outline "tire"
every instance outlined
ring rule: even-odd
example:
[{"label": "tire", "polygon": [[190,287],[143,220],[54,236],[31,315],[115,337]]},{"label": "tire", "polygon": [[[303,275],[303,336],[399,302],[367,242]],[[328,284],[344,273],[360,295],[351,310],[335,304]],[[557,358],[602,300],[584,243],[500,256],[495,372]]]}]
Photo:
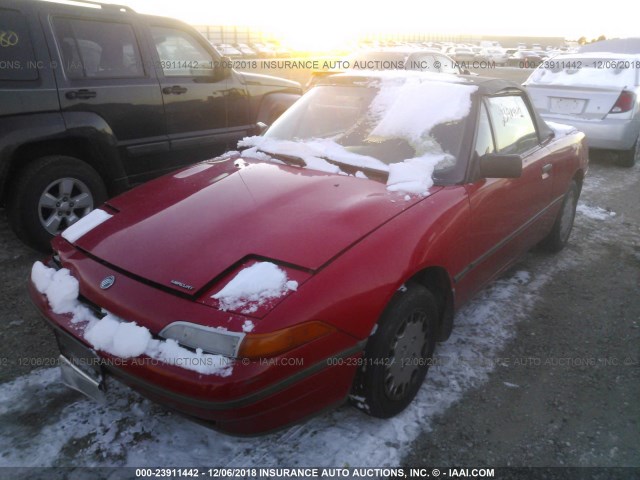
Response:
[{"label": "tire", "polygon": [[619,152],[618,161],[619,165],[625,167],[629,168],[634,166],[640,159],[640,136],[636,141],[633,147],[629,150]]},{"label": "tire", "polygon": [[375,333],[369,338],[365,351],[363,364],[356,377],[352,398],[356,406],[372,416],[379,418],[389,418],[401,412],[411,403],[423,382],[431,362],[438,332],[438,313],[436,299],[423,285],[411,284],[404,292],[398,291],[385,310],[378,323]]},{"label": "tire", "polygon": [[544,251],[555,253],[560,251],[567,245],[573,226],[579,193],[579,189],[575,181],[572,181],[569,188],[565,194],[561,208],[550,232],[540,244]]},{"label": "tire", "polygon": [[29,164],[19,174],[8,199],[8,214],[10,225],[18,237],[27,245],[44,252],[50,251],[50,241],[55,234],[59,233],[106,200],[107,192],[101,177],[91,166],[74,157],[57,155],[42,157]]}]

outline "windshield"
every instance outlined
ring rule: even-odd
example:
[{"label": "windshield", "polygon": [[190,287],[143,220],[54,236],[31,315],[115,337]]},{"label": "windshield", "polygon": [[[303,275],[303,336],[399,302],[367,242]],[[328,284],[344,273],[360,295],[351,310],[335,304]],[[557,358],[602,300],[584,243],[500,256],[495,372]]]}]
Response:
[{"label": "windshield", "polygon": [[389,173],[389,166],[419,158],[431,162],[434,183],[455,183],[462,180],[465,165],[459,165],[462,142],[471,105],[471,94],[477,87],[460,83],[432,81],[424,82],[414,80],[400,81],[392,79],[361,84],[316,86],[281,117],[265,134],[263,140],[245,143],[266,152],[296,155],[296,148],[291,142],[302,144],[307,149],[298,156],[310,155],[308,148],[314,148],[313,156],[344,165],[364,168]]}]

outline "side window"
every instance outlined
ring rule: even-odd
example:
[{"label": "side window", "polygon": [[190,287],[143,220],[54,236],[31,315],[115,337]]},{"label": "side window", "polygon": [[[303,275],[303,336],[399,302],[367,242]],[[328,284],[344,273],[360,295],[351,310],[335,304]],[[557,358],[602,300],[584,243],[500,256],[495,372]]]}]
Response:
[{"label": "side window", "polygon": [[186,31],[167,27],[153,26],[151,31],[158,54],[163,72],[166,77],[189,76],[211,76],[213,72],[214,63],[212,58],[208,51],[204,48],[196,38]]},{"label": "side window", "polygon": [[478,158],[486,154],[494,153],[495,151],[494,142],[488,115],[483,101],[480,107],[481,108],[476,139],[474,149]]},{"label": "side window", "polygon": [[140,52],[132,26],[125,23],[108,22],[65,18],[55,18],[54,23],[56,37],[62,57],[64,71],[70,79],[93,78],[120,78],[143,77],[144,73]]},{"label": "side window", "polygon": [[492,97],[488,99],[489,113],[494,128],[496,147],[498,153],[512,154],[521,154],[536,146],[539,142],[535,126],[528,109],[523,99],[519,96],[508,96]]},{"label": "side window", "polygon": [[38,74],[34,53],[30,39],[27,25],[25,19],[21,13],[13,10],[0,9],[0,80],[20,81],[27,80],[37,80]]}]

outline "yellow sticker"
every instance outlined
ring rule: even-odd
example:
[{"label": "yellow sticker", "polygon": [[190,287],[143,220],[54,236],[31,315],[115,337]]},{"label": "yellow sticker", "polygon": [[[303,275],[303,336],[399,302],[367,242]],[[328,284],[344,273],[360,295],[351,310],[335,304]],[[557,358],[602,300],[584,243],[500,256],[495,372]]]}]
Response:
[{"label": "yellow sticker", "polygon": [[6,31],[0,30],[0,46],[5,48],[15,46],[18,44],[19,40],[18,34],[13,31]]}]

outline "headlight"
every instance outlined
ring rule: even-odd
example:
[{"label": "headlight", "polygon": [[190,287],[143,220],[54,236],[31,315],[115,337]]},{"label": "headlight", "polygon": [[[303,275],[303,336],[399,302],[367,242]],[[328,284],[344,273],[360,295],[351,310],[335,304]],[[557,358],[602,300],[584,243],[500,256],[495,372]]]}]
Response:
[{"label": "headlight", "polygon": [[240,344],[245,335],[244,333],[237,333],[200,325],[188,322],[179,321],[170,324],[158,334],[165,339],[173,339],[182,345],[196,349],[201,348],[205,353],[220,354],[229,357],[237,357]]},{"label": "headlight", "polygon": [[227,331],[182,321],[178,321],[169,325],[162,330],[159,335],[166,339],[172,339],[184,346],[202,350],[207,353],[218,354],[234,358],[246,358],[253,359],[274,357],[333,332],[334,327],[319,321],[307,322],[273,332],[261,334],[240,333]]}]

